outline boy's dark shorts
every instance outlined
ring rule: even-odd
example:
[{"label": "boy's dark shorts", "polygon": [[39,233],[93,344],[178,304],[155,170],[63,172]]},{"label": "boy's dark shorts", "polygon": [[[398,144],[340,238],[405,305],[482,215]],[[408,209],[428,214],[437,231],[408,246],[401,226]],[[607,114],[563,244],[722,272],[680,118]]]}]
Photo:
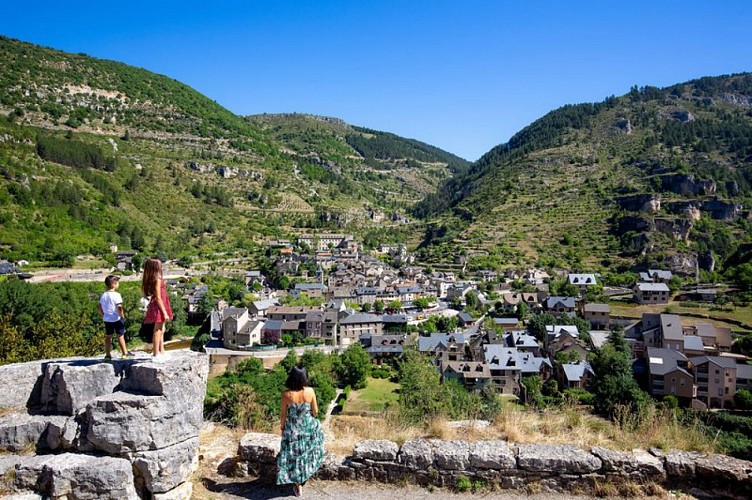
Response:
[{"label": "boy's dark shorts", "polygon": [[125,330],[124,321],[120,319],[114,322],[104,322],[105,326],[106,335],[109,336],[116,332],[119,337],[125,334]]}]

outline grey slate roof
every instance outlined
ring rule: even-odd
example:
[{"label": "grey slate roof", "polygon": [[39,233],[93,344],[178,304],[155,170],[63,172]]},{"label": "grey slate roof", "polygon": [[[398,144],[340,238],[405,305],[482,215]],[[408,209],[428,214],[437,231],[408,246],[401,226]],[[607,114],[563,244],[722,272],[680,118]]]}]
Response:
[{"label": "grey slate roof", "polygon": [[[647,352],[649,368],[652,375],[664,375],[678,368],[677,362],[687,362],[688,358],[682,353],[673,349],[657,348],[649,347],[646,352]],[[689,373],[682,368],[680,369],[686,373]]]},{"label": "grey slate roof", "polygon": [[453,341],[459,344],[464,344],[466,340],[466,336],[461,333],[446,334],[439,333],[433,334],[429,337],[418,337],[418,350],[421,352],[432,352],[440,342],[446,344],[453,342],[449,339],[454,339]]},{"label": "grey slate roof", "polygon": [[553,309],[560,305],[563,307],[570,309],[574,309],[576,304],[574,297],[551,296],[546,301],[546,307],[549,309]]},{"label": "grey slate roof", "polygon": [[683,340],[683,334],[680,317],[678,315],[670,314],[660,314],[662,332],[664,340],[674,340],[679,341]]},{"label": "grey slate roof", "polygon": [[375,323],[382,323],[382,318],[383,317],[367,313],[357,313],[350,315],[340,321],[340,324],[352,324]]},{"label": "grey slate roof", "polygon": [[699,336],[688,335],[684,337],[684,350],[703,351],[704,349],[704,345],[701,337]]},{"label": "grey slate roof", "polygon": [[592,375],[594,375],[594,373],[588,362],[584,362],[570,363],[561,365],[563,370],[567,381],[581,381],[587,371]]}]

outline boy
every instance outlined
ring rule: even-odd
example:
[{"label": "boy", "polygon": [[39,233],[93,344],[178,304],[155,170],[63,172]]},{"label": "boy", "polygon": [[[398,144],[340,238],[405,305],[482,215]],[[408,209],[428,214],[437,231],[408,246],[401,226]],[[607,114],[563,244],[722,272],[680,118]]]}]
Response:
[{"label": "boy", "polygon": [[120,294],[117,290],[119,286],[119,276],[113,275],[108,275],[105,279],[105,284],[108,290],[101,295],[98,307],[99,311],[103,316],[106,334],[105,343],[105,361],[111,360],[111,353],[112,337],[113,333],[117,333],[119,346],[122,353],[122,358],[133,357],[132,353],[128,351],[126,345],[124,337],[125,332],[124,321],[124,311],[122,305],[123,300]]}]

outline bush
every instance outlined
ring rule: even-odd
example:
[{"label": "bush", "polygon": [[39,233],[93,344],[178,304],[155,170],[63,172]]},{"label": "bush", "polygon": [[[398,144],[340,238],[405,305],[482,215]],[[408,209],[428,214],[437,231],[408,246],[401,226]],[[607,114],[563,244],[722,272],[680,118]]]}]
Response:
[{"label": "bush", "polygon": [[456,484],[456,489],[460,492],[466,492],[471,490],[472,486],[471,480],[466,476],[458,476]]}]

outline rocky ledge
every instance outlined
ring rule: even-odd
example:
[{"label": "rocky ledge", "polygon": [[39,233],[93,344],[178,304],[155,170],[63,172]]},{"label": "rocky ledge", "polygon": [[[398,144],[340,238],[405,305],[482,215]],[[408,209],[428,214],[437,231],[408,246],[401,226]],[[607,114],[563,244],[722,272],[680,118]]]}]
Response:
[{"label": "rocky ledge", "polygon": [[188,351],[172,351],[166,360],[154,361],[148,356],[105,362],[101,359],[79,358],[33,362],[0,367],[0,447],[8,453],[0,455],[0,493],[71,499],[145,498],[164,499],[188,499],[191,495],[190,475],[196,470],[198,462],[198,435],[203,422],[203,407],[209,364],[207,355]]},{"label": "rocky ledge", "polygon": [[[500,440],[471,442],[418,439],[405,442],[402,446],[387,440],[372,440],[359,443],[351,456],[344,457],[328,453],[317,478],[329,480],[371,480],[389,483],[405,481],[422,485],[453,486],[462,478],[510,489],[534,487],[537,491],[594,493],[606,482],[617,483],[658,484],[670,489],[677,488],[700,490],[714,497],[752,498],[752,463],[722,455],[710,455],[672,450],[667,453],[657,449],[625,452],[596,447],[589,451],[566,445],[515,444]],[[280,448],[280,436],[270,434],[248,433],[241,440],[238,451],[240,472],[273,481],[276,473],[276,456]]]}]

